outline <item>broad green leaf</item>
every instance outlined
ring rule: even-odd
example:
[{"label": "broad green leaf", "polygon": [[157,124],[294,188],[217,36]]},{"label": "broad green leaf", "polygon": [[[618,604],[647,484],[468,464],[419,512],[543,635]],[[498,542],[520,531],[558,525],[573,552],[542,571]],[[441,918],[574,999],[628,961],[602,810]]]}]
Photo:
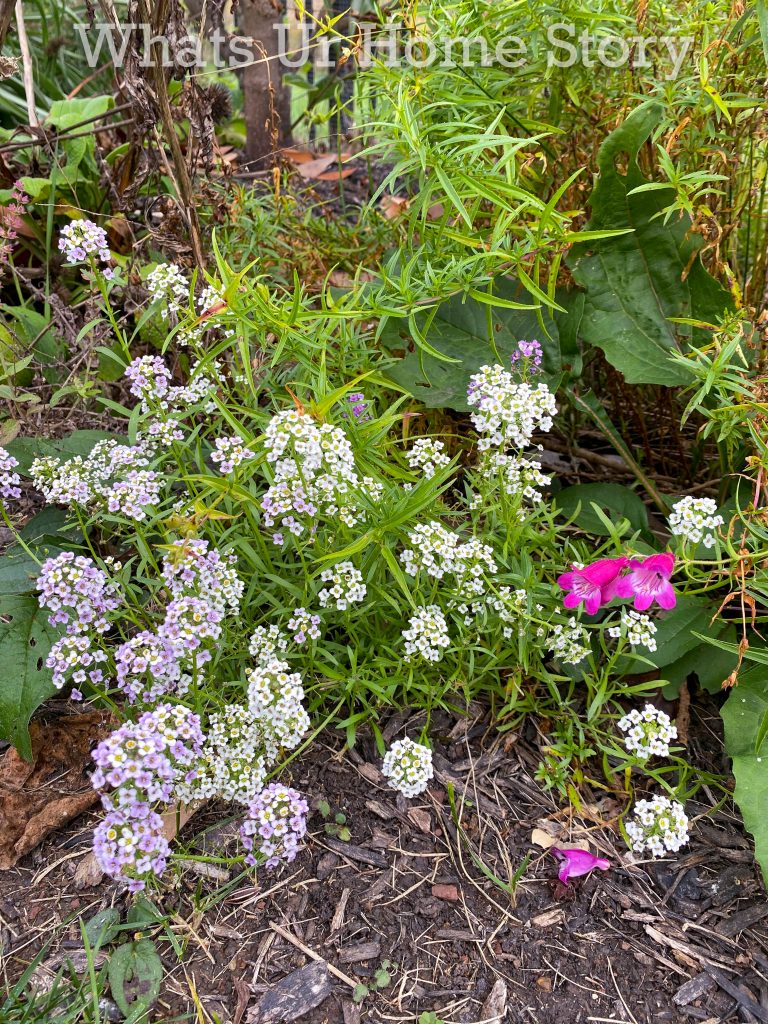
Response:
[{"label": "broad green leaf", "polygon": [[[637,163],[638,152],[662,118],[663,107],[653,101],[638,108],[604,142],[599,152],[599,179],[591,198],[592,217],[587,230],[632,229],[631,233],[575,246],[568,260],[575,282],[585,290],[585,305],[580,334],[586,343],[601,348],[609,362],[631,383],[684,384],[690,381],[686,365],[670,361],[669,354],[696,342],[698,335],[690,325],[669,323],[670,318],[691,318],[712,322],[732,305],[729,294],[704,268],[697,254],[705,241],[691,231],[690,218],[673,216],[666,225],[657,214],[668,206],[672,197],[671,190],[635,191],[648,183]],[[618,172],[617,160],[626,166],[626,174]]]},{"label": "broad green leaf", "polygon": [[114,940],[119,931],[120,921],[120,912],[113,907],[98,911],[85,922],[85,934],[92,948],[100,948]]},{"label": "broad green leaf", "polygon": [[758,741],[768,714],[768,673],[764,667],[757,666],[742,674],[738,684],[731,691],[721,710],[725,733],[725,749],[731,759],[735,783],[734,798],[742,814],[745,825],[754,838],[756,858],[762,870],[764,878],[768,883],[768,753]]},{"label": "broad green leaf", "polygon": [[[560,379],[561,366],[557,324],[545,313],[544,320],[550,338],[545,334],[537,310],[512,308],[508,306],[489,306],[488,301],[457,295],[442,303],[431,321],[426,313],[417,318],[422,331],[428,323],[427,339],[436,350],[455,361],[451,364],[415,350],[386,371],[389,377],[429,408],[451,408],[461,412],[468,409],[466,394],[470,376],[486,364],[500,362],[508,367],[510,357],[520,340],[538,339],[542,344],[544,355],[544,380]],[[405,348],[412,342],[404,322],[392,319],[382,331],[382,342],[391,349]],[[495,283],[495,294],[506,302],[526,302],[526,292],[505,278]]]},{"label": "broad green leaf", "polygon": [[3,668],[3,683],[0,689],[0,737],[11,743],[25,759],[30,760],[32,755],[28,724],[32,714],[42,703],[56,692],[51,680],[51,672],[44,666],[48,653],[59,634],[48,624],[46,611],[42,610],[33,595],[5,597],[0,612],[0,663]]},{"label": "broad green leaf", "polygon": [[103,95],[94,97],[60,100],[52,102],[46,122],[59,129],[67,129],[84,121],[105,113],[114,106],[114,99],[110,96]]},{"label": "broad green leaf", "polygon": [[615,524],[623,518],[629,521],[634,530],[648,532],[648,516],[646,507],[641,498],[628,487],[614,483],[596,483],[566,487],[556,495],[554,501],[557,506],[568,519],[572,516],[580,504],[580,510],[575,519],[576,524],[588,533],[597,536],[608,536],[609,532],[592,507],[593,503],[599,505],[610,521]]},{"label": "broad green leaf", "polygon": [[163,974],[162,962],[151,939],[143,939],[137,942],[125,943],[117,948],[109,959],[108,976],[112,995],[119,1008],[126,1016],[126,1024],[128,1020],[135,1021],[141,1020],[159,995]]}]

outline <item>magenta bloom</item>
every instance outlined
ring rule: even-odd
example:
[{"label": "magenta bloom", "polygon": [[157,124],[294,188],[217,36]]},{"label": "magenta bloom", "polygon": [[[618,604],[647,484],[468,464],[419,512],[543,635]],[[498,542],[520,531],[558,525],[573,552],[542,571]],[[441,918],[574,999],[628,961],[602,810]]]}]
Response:
[{"label": "magenta bloom", "polygon": [[596,613],[601,606],[608,603],[617,595],[620,574],[630,563],[627,557],[599,559],[582,569],[576,569],[560,576],[557,581],[561,589],[569,591],[563,601],[565,608],[574,608],[584,602],[586,612],[591,615]]},{"label": "magenta bloom", "polygon": [[667,552],[650,556],[641,561],[632,560],[629,564],[632,571],[621,582],[618,593],[622,597],[635,597],[634,606],[637,611],[645,611],[656,601],[660,607],[666,610],[674,608],[676,603],[676,595],[670,580],[675,565],[675,557],[672,553]]},{"label": "magenta bloom", "polygon": [[583,849],[563,849],[553,846],[550,851],[560,863],[558,874],[559,879],[562,884],[567,885],[570,878],[586,875],[596,868],[603,870],[609,869],[610,863],[607,859],[595,856]]}]

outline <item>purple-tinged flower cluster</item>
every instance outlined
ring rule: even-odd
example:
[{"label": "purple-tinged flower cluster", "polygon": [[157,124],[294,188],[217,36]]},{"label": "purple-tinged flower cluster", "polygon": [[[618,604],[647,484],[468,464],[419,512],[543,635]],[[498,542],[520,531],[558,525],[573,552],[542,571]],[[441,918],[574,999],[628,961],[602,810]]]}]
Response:
[{"label": "purple-tinged flower cluster", "polygon": [[254,798],[249,805],[248,814],[240,829],[241,840],[247,852],[245,862],[250,866],[255,866],[263,862],[266,868],[272,869],[282,861],[290,863],[295,859],[307,829],[308,804],[297,790],[273,782]]},{"label": "purple-tinged flower cluster", "polygon": [[71,265],[90,261],[94,267],[96,258],[107,266],[99,269],[105,278],[110,279],[114,276],[114,272],[109,265],[111,261],[111,254],[105,230],[87,219],[79,219],[71,222],[62,229],[57,247],[64,255],[67,262]]},{"label": "purple-tinged flower cluster", "polygon": [[179,425],[177,420],[170,418],[166,420],[155,420],[151,421],[146,432],[146,436],[150,443],[159,445],[167,448],[172,446],[174,442],[180,442],[184,441],[184,433]]},{"label": "purple-tinged flower cluster", "polygon": [[10,202],[7,206],[0,208],[0,268],[8,262],[16,242],[18,230],[22,223],[22,218],[26,211],[26,207],[30,200],[21,181],[17,180],[14,184],[11,194]]},{"label": "purple-tinged flower cluster", "polygon": [[0,447],[0,498],[7,499],[17,499],[21,496],[20,483],[20,476],[14,471],[18,465],[18,461],[4,448]]},{"label": "purple-tinged flower cluster", "polygon": [[46,659],[46,667],[52,671],[52,683],[58,688],[62,688],[70,678],[78,687],[87,681],[96,686],[104,683],[105,675],[103,669],[95,667],[107,661],[107,654],[98,648],[94,649],[89,636],[77,633],[65,635],[53,644]]},{"label": "purple-tinged flower cluster", "polygon": [[106,496],[107,509],[113,513],[118,512],[138,522],[147,517],[146,508],[155,506],[159,503],[162,480],[156,472],[151,470],[130,470],[124,478],[113,483]]},{"label": "purple-tinged flower cluster", "polygon": [[[174,797],[177,784],[190,782],[194,777],[196,763],[202,752],[204,740],[198,716],[182,705],[161,704],[153,710],[143,713],[136,722],[126,722],[98,745],[92,755],[97,767],[91,778],[93,787],[102,794],[102,804],[108,810],[118,807],[132,814],[137,806],[143,803],[169,803]],[[102,792],[109,788],[117,790],[117,794]]]},{"label": "purple-tinged flower cluster", "polygon": [[511,354],[511,362],[513,369],[521,370],[530,373],[538,373],[542,363],[543,350],[541,344],[537,339],[519,341],[515,351]]},{"label": "purple-tinged flower cluster", "polygon": [[141,715],[138,721],[125,723],[99,744],[92,755],[97,766],[91,780],[107,813],[94,834],[94,853],[99,864],[108,875],[126,880],[131,891],[143,890],[149,877],[161,875],[170,852],[158,809],[176,800],[180,789],[194,781],[204,742],[199,717],[184,706],[162,704]]},{"label": "purple-tinged flower cluster", "polygon": [[294,641],[300,645],[305,643],[309,639],[319,639],[321,634],[320,627],[321,619],[319,615],[310,613],[303,607],[294,608],[292,619],[291,617],[286,627],[290,630],[295,630],[293,637]]},{"label": "purple-tinged flower cluster", "polygon": [[41,607],[50,610],[49,621],[50,625],[65,625],[69,634],[92,630],[104,634],[109,628],[108,615],[120,606],[117,587],[91,559],[71,552],[64,552],[54,558],[49,558],[43,563],[36,585],[39,592],[38,600]]},{"label": "purple-tinged flower cluster", "polygon": [[211,456],[211,461],[219,466],[221,473],[225,475],[231,473],[246,460],[255,458],[255,453],[243,444],[241,438],[233,436],[231,437],[222,437],[215,440],[216,451]]},{"label": "purple-tinged flower cluster", "polygon": [[132,519],[140,521],[146,518],[149,510],[159,503],[162,480],[157,472],[147,469],[151,452],[144,443],[129,447],[110,439],[96,444],[86,459],[77,456],[65,462],[53,457],[44,457],[34,461],[30,471],[34,484],[44,495],[48,504],[76,504],[123,514]]},{"label": "purple-tinged flower cluster", "polygon": [[175,540],[163,562],[162,576],[173,598],[181,598],[187,596],[202,596],[224,614],[228,609],[233,615],[238,612],[244,588],[243,582],[239,579],[236,568],[236,558],[234,554],[224,556],[217,550],[210,550],[207,541],[202,539]]},{"label": "purple-tinged flower cluster", "polygon": [[163,818],[145,803],[137,802],[133,808],[112,808],[94,830],[93,851],[98,864],[107,876],[126,879],[129,892],[141,892],[150,878],[160,876],[165,870],[171,849],[164,834]]},{"label": "purple-tinged flower cluster", "polygon": [[198,666],[211,660],[211,651],[202,648],[202,641],[207,640],[217,641],[222,631],[221,621],[225,617],[222,609],[204,598],[188,596],[183,596],[175,599],[167,605],[165,617],[158,629],[158,634],[161,639],[174,647],[180,657],[188,658],[194,654]]},{"label": "purple-tinged flower cluster", "polygon": [[[162,419],[173,410],[177,417],[187,412],[189,408],[207,400],[210,404],[216,385],[207,372],[201,370],[199,362],[192,367],[189,384],[182,386],[173,386],[171,373],[161,357],[146,355],[135,359],[126,367],[125,376],[129,381],[131,393],[139,399],[142,413],[155,416],[160,414]],[[220,379],[220,370],[215,360],[207,367]],[[174,430],[178,426],[174,420]]]},{"label": "purple-tinged flower cluster", "polygon": [[148,412],[156,408],[167,409],[168,405],[167,400],[172,388],[170,371],[161,357],[147,355],[134,359],[126,368],[124,375],[130,383],[129,388],[130,393],[140,399],[142,411]]},{"label": "purple-tinged flower cluster", "polygon": [[[368,403],[363,393],[354,392],[347,395],[346,400],[351,407],[351,414],[354,419],[358,421],[363,422],[370,420],[371,416],[368,410]],[[345,411],[343,414],[344,418],[349,418],[349,414]]]},{"label": "purple-tinged flower cluster", "polygon": [[115,652],[116,679],[118,687],[124,692],[131,703],[139,700],[145,703],[152,703],[169,694],[183,695],[189,687],[190,678],[182,673],[177,648],[173,643],[149,631],[142,631],[118,647]]}]

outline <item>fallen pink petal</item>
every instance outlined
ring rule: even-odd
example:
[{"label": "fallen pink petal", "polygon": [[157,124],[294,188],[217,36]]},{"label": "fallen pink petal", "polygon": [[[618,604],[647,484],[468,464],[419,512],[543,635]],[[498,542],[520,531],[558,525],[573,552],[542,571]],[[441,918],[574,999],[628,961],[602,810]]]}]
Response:
[{"label": "fallen pink petal", "polygon": [[568,885],[569,879],[588,874],[594,869],[607,870],[611,867],[610,860],[592,854],[587,850],[576,848],[563,849],[558,847],[552,847],[549,852],[553,854],[560,863],[558,874],[561,884]]}]

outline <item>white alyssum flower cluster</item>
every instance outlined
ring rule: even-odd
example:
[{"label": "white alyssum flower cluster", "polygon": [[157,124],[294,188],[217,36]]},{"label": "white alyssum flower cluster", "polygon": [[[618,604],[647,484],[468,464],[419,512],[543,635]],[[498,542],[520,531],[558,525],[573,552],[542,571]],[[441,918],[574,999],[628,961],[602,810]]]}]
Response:
[{"label": "white alyssum flower cluster", "polygon": [[641,646],[652,652],[657,650],[657,643],[655,637],[658,628],[649,616],[629,608],[623,608],[621,612],[621,620],[620,624],[607,628],[608,635],[615,639],[620,638],[624,634],[629,643],[633,646]]},{"label": "white alyssum flower cluster", "polygon": [[404,738],[393,743],[383,758],[382,774],[389,780],[389,786],[410,798],[418,795],[425,791],[434,774],[431,749],[408,738]]},{"label": "white alyssum flower cluster", "polygon": [[500,451],[490,450],[479,466],[480,475],[486,479],[499,482],[502,491],[509,499],[536,504],[543,502],[542,489],[551,484],[551,478],[541,472],[541,462],[534,460],[530,460],[517,455],[510,455]]},{"label": "white alyssum flower cluster", "polygon": [[[148,274],[146,282],[151,301],[162,303],[160,313],[163,320],[182,321],[185,316],[201,315],[222,301],[222,285],[218,282],[207,284],[198,296],[193,296],[190,306],[190,293],[191,287],[189,278],[176,264],[159,264]],[[182,327],[175,335],[175,342],[184,347],[199,342],[211,325],[206,321]],[[233,329],[225,329],[223,333],[227,336],[233,336]]]},{"label": "white alyssum flower cluster", "polygon": [[421,569],[429,576],[438,580],[453,576],[453,587],[456,593],[471,598],[485,594],[487,576],[493,576],[497,571],[492,548],[474,537],[463,543],[460,536],[443,527],[437,520],[425,524],[419,524],[409,535],[409,543],[413,546],[400,553],[400,559],[406,572],[415,578]]},{"label": "white alyssum flower cluster", "polygon": [[275,762],[281,749],[294,749],[310,727],[310,720],[303,703],[305,696],[300,674],[291,672],[287,663],[278,659],[273,659],[246,671],[248,686],[248,711],[258,721],[266,754],[269,760]]},{"label": "white alyssum flower cluster", "polygon": [[289,630],[295,630],[293,640],[300,645],[306,643],[308,639],[318,640],[321,635],[320,625],[322,620],[319,615],[310,613],[306,608],[302,607],[294,608],[293,614],[287,625]]},{"label": "white alyssum flower cluster", "polygon": [[183,306],[188,304],[190,284],[187,277],[176,264],[161,263],[157,265],[147,276],[146,283],[152,302],[163,302],[160,312],[162,320],[168,320],[171,314],[180,312]]},{"label": "white alyssum flower cluster", "polygon": [[435,662],[441,660],[445,648],[449,647],[450,641],[446,619],[440,607],[434,604],[419,607],[409,620],[408,628],[403,631],[402,635],[405,641],[405,661],[409,662],[416,653],[428,661]]},{"label": "white alyssum flower cluster", "polygon": [[442,441],[426,437],[422,437],[415,440],[412,447],[405,455],[406,460],[410,468],[414,470],[420,470],[424,479],[432,479],[440,468],[444,468],[450,464],[450,459],[445,450],[445,446]]},{"label": "white alyssum flower cluster", "polygon": [[266,760],[260,719],[245,708],[235,704],[226,706],[222,711],[210,715],[208,729],[201,756],[195,766],[196,778],[177,787],[177,796],[185,803],[203,799],[218,798],[247,805],[265,785],[269,766]]},{"label": "white alyssum flower cluster", "polygon": [[688,843],[689,837],[688,829],[689,821],[685,813],[683,805],[666,797],[656,796],[649,800],[640,800],[635,804],[633,816],[625,825],[626,832],[630,840],[632,850],[636,853],[641,853],[647,850],[655,857],[662,857],[667,852],[675,852]]},{"label": "white alyssum flower cluster", "polygon": [[695,544],[702,543],[709,549],[716,544],[716,530],[725,524],[723,517],[717,513],[717,502],[710,498],[699,498],[687,495],[674,504],[668,521],[671,533]]},{"label": "white alyssum flower cluster", "polygon": [[[353,451],[349,440],[341,428],[328,423],[318,424],[308,415],[295,410],[284,410],[274,415],[266,429],[264,444],[267,462],[273,466],[274,480],[261,501],[265,525],[270,528],[276,524],[298,537],[308,532],[311,537],[317,521],[338,519],[349,527],[365,519],[364,510],[360,507],[359,492],[364,490],[372,501],[378,499],[382,485],[368,478],[361,479],[356,471]],[[284,536],[281,530],[273,535],[277,543],[282,543]]]},{"label": "white alyssum flower cluster", "polygon": [[318,595],[318,599],[321,607],[326,607],[332,602],[338,611],[346,611],[351,605],[361,603],[366,596],[367,590],[362,574],[350,561],[342,561],[331,568],[323,570],[321,574],[321,581],[332,586],[322,588]]},{"label": "white alyssum flower cluster", "polygon": [[249,642],[249,652],[258,662],[268,662],[274,659],[279,652],[285,652],[288,646],[289,638],[277,625],[271,624],[270,626],[258,626],[251,635]]},{"label": "white alyssum flower cluster", "polygon": [[467,399],[469,406],[475,410],[470,414],[473,425],[481,436],[477,445],[480,451],[486,451],[493,447],[501,448],[512,447],[520,450],[528,446],[537,430],[546,432],[550,430],[557,408],[554,395],[544,383],[533,386],[526,382],[518,382],[511,373],[499,365],[486,365],[470,378]]},{"label": "white alyssum flower cluster", "polygon": [[625,733],[624,744],[627,751],[644,760],[654,756],[667,756],[670,751],[670,742],[677,737],[677,730],[666,713],[647,703],[642,711],[635,709],[629,712],[618,721],[618,727]]},{"label": "white alyssum flower cluster", "polygon": [[588,634],[575,617],[570,617],[566,626],[559,623],[550,626],[549,631],[541,626],[537,631],[537,637],[544,640],[555,657],[564,664],[576,665],[586,658],[591,652]]}]

